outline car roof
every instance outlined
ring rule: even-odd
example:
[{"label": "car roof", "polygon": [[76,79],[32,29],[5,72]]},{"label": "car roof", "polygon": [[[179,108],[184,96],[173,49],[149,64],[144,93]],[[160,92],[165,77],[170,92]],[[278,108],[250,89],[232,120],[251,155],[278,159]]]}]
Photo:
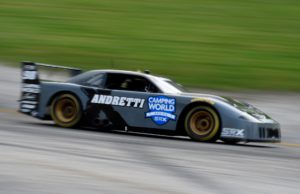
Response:
[{"label": "car roof", "polygon": [[154,77],[162,79],[168,79],[166,78],[150,74],[145,73],[138,71],[121,70],[109,69],[102,69],[100,70],[92,70],[89,72],[110,73],[123,74],[134,75],[146,77],[150,78],[150,79]]}]

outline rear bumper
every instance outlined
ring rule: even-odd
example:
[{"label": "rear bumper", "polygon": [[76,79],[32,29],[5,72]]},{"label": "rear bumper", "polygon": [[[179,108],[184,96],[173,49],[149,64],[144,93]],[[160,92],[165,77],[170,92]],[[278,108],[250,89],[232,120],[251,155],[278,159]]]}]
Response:
[{"label": "rear bumper", "polygon": [[243,141],[246,142],[262,142],[277,143],[281,141],[281,132],[280,125],[277,123],[256,123],[246,122],[243,127],[233,128],[223,128],[221,134],[220,139],[223,140]]}]

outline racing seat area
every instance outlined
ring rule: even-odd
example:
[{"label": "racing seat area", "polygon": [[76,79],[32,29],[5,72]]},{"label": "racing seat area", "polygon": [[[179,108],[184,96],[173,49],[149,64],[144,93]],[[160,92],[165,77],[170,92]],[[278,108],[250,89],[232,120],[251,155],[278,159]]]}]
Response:
[{"label": "racing seat area", "polygon": [[127,75],[115,74],[108,74],[106,83],[106,87],[107,89],[124,90],[130,91],[145,92],[150,92],[154,93],[158,92],[158,89],[146,79],[142,77],[136,76]]},{"label": "racing seat area", "polygon": [[131,91],[135,91],[146,92],[146,90],[147,84],[145,80],[133,79],[135,80],[130,80],[130,82],[128,82],[128,86],[127,89]]}]

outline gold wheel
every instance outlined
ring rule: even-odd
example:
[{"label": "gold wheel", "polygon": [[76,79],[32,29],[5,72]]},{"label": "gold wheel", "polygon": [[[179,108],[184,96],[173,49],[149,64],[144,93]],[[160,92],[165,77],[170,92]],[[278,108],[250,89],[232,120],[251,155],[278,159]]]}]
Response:
[{"label": "gold wheel", "polygon": [[193,140],[200,141],[215,141],[218,137],[219,133],[220,123],[219,118],[215,110],[207,106],[197,106],[189,111],[186,117],[185,122],[185,128],[187,133]]},{"label": "gold wheel", "polygon": [[78,124],[81,119],[81,108],[79,103],[76,97],[70,94],[63,94],[55,99],[52,103],[51,108],[51,116],[55,123],[60,126],[65,127],[73,127]]}]

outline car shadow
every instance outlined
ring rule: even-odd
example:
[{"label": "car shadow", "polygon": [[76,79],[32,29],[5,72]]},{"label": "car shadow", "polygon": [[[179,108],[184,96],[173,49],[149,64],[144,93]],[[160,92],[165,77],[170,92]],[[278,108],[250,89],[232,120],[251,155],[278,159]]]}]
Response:
[{"label": "car shadow", "polygon": [[263,148],[277,148],[277,147],[271,145],[260,145],[252,143],[242,142],[237,143],[235,144],[231,144],[223,142],[219,140],[215,142],[199,142],[191,140],[189,137],[185,136],[178,136],[166,135],[149,133],[132,131],[127,131],[129,132],[118,130],[103,130],[95,128],[86,127],[70,128],[63,128],[56,125],[51,122],[42,123],[34,122],[19,121],[18,123],[22,124],[38,126],[44,127],[48,127],[62,130],[77,131],[85,131],[98,133],[115,134],[127,136],[142,137],[153,138],[158,139],[162,139],[174,141],[183,141],[191,143],[206,144],[212,144],[226,146],[244,147]]}]

